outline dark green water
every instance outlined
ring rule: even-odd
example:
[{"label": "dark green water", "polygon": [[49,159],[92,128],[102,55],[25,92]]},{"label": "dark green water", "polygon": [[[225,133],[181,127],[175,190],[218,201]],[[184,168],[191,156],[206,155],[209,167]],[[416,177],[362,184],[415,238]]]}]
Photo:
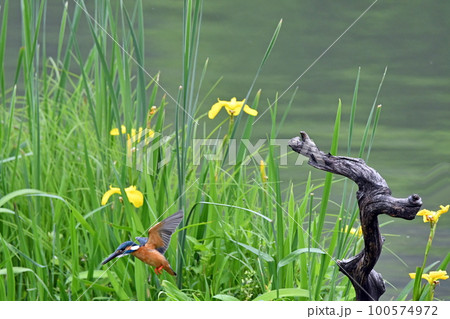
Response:
[{"label": "dark green water", "polygon": [[[244,98],[279,20],[283,19],[282,29],[274,50],[256,83],[254,91],[262,89],[260,115],[266,110],[276,93],[287,92],[279,99],[279,115],[284,110],[295,89],[298,88],[292,108],[279,138],[290,138],[305,129],[323,151],[329,150],[338,98],[343,99],[343,128],[339,153],[345,155],[349,113],[357,70],[361,66],[361,77],[356,120],[353,155],[357,154],[358,145],[384,69],[389,68],[377,103],[382,104],[382,112],[369,163],[381,173],[397,197],[405,197],[413,193],[421,194],[425,208],[436,210],[440,204],[450,204],[450,53],[450,1],[378,1],[361,17],[360,16],[374,1],[302,1],[286,0],[274,1],[246,0],[210,1],[204,3],[199,61],[200,66],[209,57],[209,66],[203,87],[204,95],[218,78],[224,78],[205,103],[205,111],[217,99]],[[146,32],[146,70],[152,74],[161,73],[161,84],[175,97],[181,80],[181,43],[182,1],[144,1]],[[383,301],[395,297],[409,280],[408,274],[421,264],[428,234],[428,225],[417,219],[412,221],[397,220],[381,229],[386,236],[385,248],[375,270],[398,289],[388,286]],[[444,215],[439,224],[429,263],[443,258],[450,250],[450,216]],[[15,63],[14,45],[19,46],[20,18],[18,9],[19,1],[12,1],[9,30],[17,30],[17,38],[9,37],[8,54]],[[307,166],[293,166],[294,157],[289,157],[289,166],[282,169],[282,181],[300,183],[311,169]],[[48,7],[47,30],[59,30],[62,1],[51,0]],[[267,111],[255,124],[255,139],[267,137],[271,117]],[[436,292],[436,297],[450,300],[450,281],[442,281]],[[80,28],[80,40],[87,49],[93,46],[92,38]],[[336,188],[331,197],[338,202],[342,196]],[[57,39],[48,37],[49,52]],[[313,170],[313,178],[322,178],[324,173]],[[359,16],[360,18],[346,33],[341,35]],[[214,125],[224,118],[225,114],[220,114]],[[335,213],[337,208],[330,207],[330,213]],[[382,223],[392,219],[381,217]],[[403,262],[396,258],[390,251],[394,252]]]}]

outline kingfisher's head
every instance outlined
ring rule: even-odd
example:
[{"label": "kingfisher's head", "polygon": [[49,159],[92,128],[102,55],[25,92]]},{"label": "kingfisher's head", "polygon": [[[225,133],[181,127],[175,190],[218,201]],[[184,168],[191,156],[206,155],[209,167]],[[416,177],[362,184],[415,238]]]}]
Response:
[{"label": "kingfisher's head", "polygon": [[119,258],[130,254],[140,248],[140,245],[137,244],[132,241],[128,241],[119,245],[117,249],[109,256],[104,260],[103,260],[101,264],[103,265],[110,261],[111,260],[117,257]]}]

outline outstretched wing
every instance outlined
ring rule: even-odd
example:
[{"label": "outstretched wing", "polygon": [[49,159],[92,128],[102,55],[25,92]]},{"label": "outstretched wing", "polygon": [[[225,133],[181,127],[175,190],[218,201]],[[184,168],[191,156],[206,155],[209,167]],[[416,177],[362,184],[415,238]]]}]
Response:
[{"label": "outstretched wing", "polygon": [[151,249],[157,249],[162,255],[167,249],[172,235],[180,223],[184,216],[183,211],[179,211],[160,222],[151,228],[148,233],[148,239],[145,246]]}]

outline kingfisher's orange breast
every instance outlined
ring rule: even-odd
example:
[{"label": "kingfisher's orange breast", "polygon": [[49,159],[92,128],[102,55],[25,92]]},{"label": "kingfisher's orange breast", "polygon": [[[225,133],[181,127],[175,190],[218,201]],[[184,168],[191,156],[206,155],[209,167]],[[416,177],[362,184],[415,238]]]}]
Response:
[{"label": "kingfisher's orange breast", "polygon": [[154,267],[167,266],[168,262],[164,256],[156,250],[154,249],[150,249],[144,246],[141,246],[140,248],[132,253],[130,253],[145,263]]}]

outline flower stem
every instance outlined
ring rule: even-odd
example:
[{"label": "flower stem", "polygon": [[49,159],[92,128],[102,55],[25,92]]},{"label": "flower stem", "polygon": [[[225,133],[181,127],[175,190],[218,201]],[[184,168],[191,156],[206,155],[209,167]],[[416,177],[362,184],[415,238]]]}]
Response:
[{"label": "flower stem", "polygon": [[229,127],[227,134],[224,136],[222,144],[220,151],[221,154],[227,148],[230,137],[233,129],[234,123],[234,116],[230,114]]},{"label": "flower stem", "polygon": [[[413,300],[417,302],[420,298],[421,292],[424,289],[420,289],[420,284],[422,275],[424,271],[430,248],[431,248],[432,243],[435,233],[436,227],[436,223],[434,222],[430,222],[430,232],[426,248],[425,250],[423,263],[421,268],[415,279],[413,294]],[[431,301],[434,295],[434,287],[430,287],[430,292],[429,296],[431,297]]]},{"label": "flower stem", "polygon": [[434,297],[434,295],[436,284],[432,284],[431,283],[428,297],[428,301],[433,301]]},{"label": "flower stem", "polygon": [[436,223],[431,222],[430,225],[430,233],[425,251],[423,265],[422,263],[421,272],[423,273],[426,263],[430,248],[431,248],[432,243],[435,233],[436,227]]}]

